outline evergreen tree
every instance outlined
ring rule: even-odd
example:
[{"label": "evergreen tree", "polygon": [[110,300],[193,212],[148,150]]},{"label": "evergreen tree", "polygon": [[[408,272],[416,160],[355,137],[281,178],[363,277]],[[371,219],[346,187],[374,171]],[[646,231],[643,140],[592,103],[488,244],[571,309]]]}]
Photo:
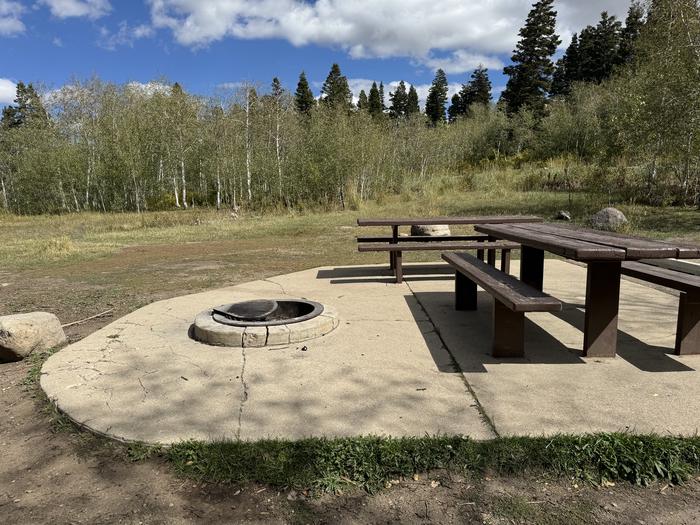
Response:
[{"label": "evergreen tree", "polygon": [[463,86],[461,92],[462,104],[465,113],[472,104],[489,105],[492,99],[491,90],[492,86],[488,74],[488,70],[481,65],[472,73],[470,82],[465,86]]},{"label": "evergreen tree", "polygon": [[458,117],[464,115],[465,113],[462,96],[458,93],[457,93],[452,96],[451,103],[448,109],[448,121],[452,122],[456,121]]},{"label": "evergreen tree", "polygon": [[383,82],[380,81],[379,88],[379,95],[381,106],[382,112],[386,111],[385,98]]},{"label": "evergreen tree", "polygon": [[36,125],[42,127],[48,125],[48,115],[39,96],[31,83],[27,85],[20,81],[16,87],[16,97],[14,100],[14,106],[8,106],[3,109],[2,118],[2,125],[6,128],[16,128],[27,124]]},{"label": "evergreen tree", "polygon": [[409,115],[420,113],[419,100],[417,92],[414,86],[411,85],[408,92],[407,99],[407,109],[406,114]]},{"label": "evergreen tree", "polygon": [[302,71],[300,75],[295,95],[294,103],[297,110],[300,113],[306,114],[317,104],[309,85],[305,73]]},{"label": "evergreen tree", "polygon": [[528,108],[539,114],[543,113],[547,96],[551,88],[552,78],[554,67],[551,58],[560,42],[559,36],[555,34],[556,12],[553,8],[553,0],[539,0],[533,5],[523,28],[519,31],[520,39],[512,57],[513,64],[504,68],[504,72],[509,78],[506,88],[501,96],[509,114],[517,113],[521,108]]},{"label": "evergreen tree", "polygon": [[448,87],[448,83],[446,75],[442,69],[438,69],[430,88],[426,100],[425,112],[433,126],[445,120],[445,106],[447,99]]},{"label": "evergreen tree", "polygon": [[280,81],[277,77],[274,77],[271,84],[271,95],[274,100],[279,100],[282,95],[284,91]]},{"label": "evergreen tree", "polygon": [[331,107],[348,109],[352,107],[352,94],[346,77],[342,75],[339,65],[334,63],[321,89],[323,103]]},{"label": "evergreen tree", "polygon": [[357,106],[359,110],[367,110],[368,108],[368,98],[364,90],[365,89],[362,89],[359,94]]},{"label": "evergreen tree", "polygon": [[620,42],[618,56],[618,64],[625,65],[631,63],[634,58],[634,48],[637,40],[644,26],[644,7],[638,2],[634,2],[629,8],[624,27],[621,32]]},{"label": "evergreen tree", "polygon": [[377,86],[376,82],[373,82],[369,92],[368,99],[368,109],[369,113],[373,116],[377,116],[382,114],[382,107],[380,95],[380,92]]},{"label": "evergreen tree", "polygon": [[581,33],[578,46],[578,56],[580,71],[580,78],[571,80],[580,80],[586,82],[594,82],[599,83],[610,77],[615,66],[619,61],[619,50],[621,39],[621,23],[613,16],[609,16],[607,12],[603,12],[597,26],[588,26]]},{"label": "evergreen tree", "polygon": [[389,94],[390,106],[389,110],[390,114],[393,118],[400,118],[408,116],[408,107],[409,103],[408,94],[406,90],[405,82],[402,79],[394,92]]}]

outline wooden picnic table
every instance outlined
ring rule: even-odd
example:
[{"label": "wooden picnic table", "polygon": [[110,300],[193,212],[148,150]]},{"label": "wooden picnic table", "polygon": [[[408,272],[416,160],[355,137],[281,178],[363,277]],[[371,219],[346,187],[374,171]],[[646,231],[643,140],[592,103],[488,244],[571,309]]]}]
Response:
[{"label": "wooden picnic table", "polygon": [[587,264],[587,279],[584,336],[584,355],[595,357],[614,357],[616,353],[621,269],[623,261],[646,259],[669,259],[700,258],[700,247],[674,242],[653,240],[632,236],[561,225],[541,223],[537,224],[483,224],[475,226],[475,230],[494,238],[516,242],[522,244],[520,279],[542,291],[544,270],[544,251]]},{"label": "wooden picnic table", "polygon": [[[518,215],[493,215],[491,216],[456,216],[440,217],[418,218],[381,218],[373,219],[367,218],[363,219],[361,218],[357,219],[357,225],[361,227],[370,226],[390,226],[392,230],[391,238],[389,240],[389,244],[397,244],[399,241],[399,228],[403,226],[426,225],[470,225],[491,224],[514,223],[530,223],[543,222],[542,218],[536,216]],[[396,256],[394,252],[390,252],[389,261],[390,269],[395,269],[396,265]],[[462,240],[467,240],[467,237],[462,236]],[[439,236],[434,238],[442,240]],[[471,240],[477,240],[476,237]]]}]

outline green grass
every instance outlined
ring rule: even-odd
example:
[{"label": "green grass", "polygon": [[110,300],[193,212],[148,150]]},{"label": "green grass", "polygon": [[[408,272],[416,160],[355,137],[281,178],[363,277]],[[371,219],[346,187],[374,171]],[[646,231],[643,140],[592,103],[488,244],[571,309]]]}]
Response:
[{"label": "green grass", "polygon": [[346,486],[360,487],[370,493],[378,491],[390,480],[443,468],[464,475],[480,475],[486,472],[505,475],[548,474],[598,483],[606,481],[626,481],[640,486],[663,480],[669,483],[681,483],[700,470],[700,438],[680,438],[620,433],[577,435],[564,435],[548,438],[515,437],[481,441],[460,437],[385,438],[379,437],[358,437],[333,439],[313,438],[298,441],[266,440],[251,442],[235,441],[206,444],[199,442],[184,442],[168,448],[166,455],[179,473],[202,480],[234,483],[259,482],[281,487],[311,488],[321,492],[335,492]]},{"label": "green grass", "polygon": [[[305,245],[346,246],[356,233],[352,227],[358,217],[502,214],[534,214],[550,219],[560,208],[572,212],[575,223],[584,224],[590,215],[609,203],[599,196],[584,193],[568,194],[560,192],[520,192],[506,189],[496,184],[493,190],[465,192],[439,186],[428,191],[404,194],[362,204],[359,210],[339,212],[284,213],[261,215],[248,214],[234,220],[228,211],[201,209],[137,214],[133,213],[115,214],[82,213],[57,216],[21,216],[0,215],[0,266],[8,269],[41,268],[87,261],[116,252],[125,247],[143,245],[171,244],[238,239],[304,239]],[[700,210],[688,208],[657,208],[633,205],[619,205],[630,220],[629,232],[657,238],[675,237],[700,242]]]}]

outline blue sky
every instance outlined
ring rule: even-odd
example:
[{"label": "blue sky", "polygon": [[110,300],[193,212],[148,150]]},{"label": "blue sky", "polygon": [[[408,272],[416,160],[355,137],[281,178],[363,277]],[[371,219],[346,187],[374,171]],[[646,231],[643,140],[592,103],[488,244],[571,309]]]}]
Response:
[{"label": "blue sky", "polygon": [[[180,82],[188,91],[204,95],[214,94],[218,86],[246,81],[267,85],[277,75],[288,89],[294,90],[300,70],[305,70],[315,92],[319,88],[333,62],[339,62],[356,95],[374,80],[390,85],[402,79],[417,86],[420,95],[424,95],[437,67],[444,67],[454,90],[480,62],[489,68],[496,94],[506,81],[501,72],[517,39],[517,33],[531,6],[530,0],[65,0],[0,0],[0,106],[11,102],[16,81],[32,82],[53,90],[75,78],[84,79],[94,75],[111,82],[146,82],[161,78]],[[603,9],[624,19],[630,0],[557,0],[558,28],[566,45],[572,32],[597,20]]]}]

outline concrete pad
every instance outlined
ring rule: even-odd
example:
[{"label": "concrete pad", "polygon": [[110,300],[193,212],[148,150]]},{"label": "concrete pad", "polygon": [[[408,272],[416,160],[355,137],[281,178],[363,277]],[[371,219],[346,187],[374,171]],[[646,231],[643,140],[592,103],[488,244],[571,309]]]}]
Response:
[{"label": "concrete pad", "polygon": [[[407,286],[376,282],[337,282],[345,270],[322,268],[154,303],[132,313],[51,356],[42,369],[41,386],[61,411],[86,428],[121,440],[168,444],[189,438],[199,440],[281,438],[375,434],[399,436],[442,433],[461,434],[484,440],[494,435],[482,419],[461,374],[457,371],[424,311]],[[234,348],[211,346],[190,339],[188,332],[196,314],[214,305],[257,298],[304,298],[320,302],[338,312],[339,327],[322,337],[282,347]]]},{"label": "concrete pad", "polygon": [[[409,281],[410,287],[438,330],[482,406],[501,435],[534,435],[628,430],[647,433],[695,435],[700,427],[700,355],[680,357],[673,355],[678,300],[675,295],[627,280],[622,281],[619,320],[618,356],[614,359],[591,359],[582,357],[586,268],[559,260],[547,260],[545,267],[545,291],[566,302],[564,311],[556,315],[544,313],[527,314],[525,353],[524,359],[495,359],[490,356],[492,299],[486,292],[479,292],[479,312],[455,312],[454,307],[454,283],[447,281]],[[512,273],[518,276],[518,262],[514,260]]]}]

